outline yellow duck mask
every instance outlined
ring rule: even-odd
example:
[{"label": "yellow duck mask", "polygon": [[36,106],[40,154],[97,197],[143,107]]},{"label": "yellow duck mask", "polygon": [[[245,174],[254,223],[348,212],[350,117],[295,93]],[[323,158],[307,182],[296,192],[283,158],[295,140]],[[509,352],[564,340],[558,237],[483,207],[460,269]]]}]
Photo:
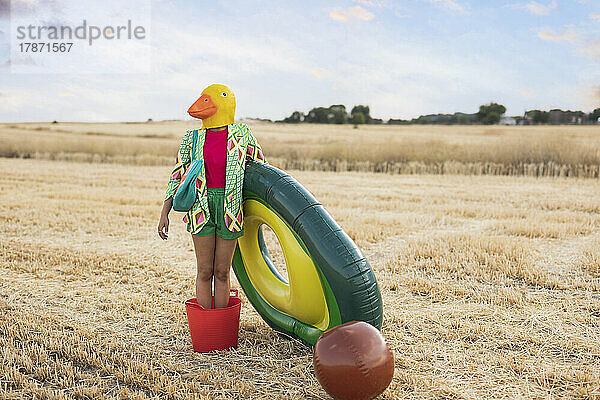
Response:
[{"label": "yellow duck mask", "polygon": [[236,103],[234,94],[227,86],[219,84],[212,84],[203,90],[201,95],[188,110],[188,114],[203,121],[202,128],[207,129],[225,126],[234,123]]}]

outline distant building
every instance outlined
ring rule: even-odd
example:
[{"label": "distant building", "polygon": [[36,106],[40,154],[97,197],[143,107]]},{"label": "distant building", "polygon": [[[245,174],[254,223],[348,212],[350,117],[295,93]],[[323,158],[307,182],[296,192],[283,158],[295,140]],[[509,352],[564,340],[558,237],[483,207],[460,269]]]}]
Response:
[{"label": "distant building", "polygon": [[512,117],[504,116],[500,119],[499,124],[502,125],[510,125],[512,126],[517,124],[517,122],[516,118]]},{"label": "distant building", "polygon": [[531,112],[525,112],[523,117],[518,119],[518,125],[534,125],[535,123],[532,116],[531,117]]}]

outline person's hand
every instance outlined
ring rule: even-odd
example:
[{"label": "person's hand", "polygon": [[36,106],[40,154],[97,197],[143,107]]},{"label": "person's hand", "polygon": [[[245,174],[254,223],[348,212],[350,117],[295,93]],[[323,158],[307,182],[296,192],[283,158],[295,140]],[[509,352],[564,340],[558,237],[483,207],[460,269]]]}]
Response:
[{"label": "person's hand", "polygon": [[164,214],[161,214],[160,220],[158,226],[158,233],[161,238],[161,239],[166,240],[168,239],[168,232],[169,222],[168,215]]}]

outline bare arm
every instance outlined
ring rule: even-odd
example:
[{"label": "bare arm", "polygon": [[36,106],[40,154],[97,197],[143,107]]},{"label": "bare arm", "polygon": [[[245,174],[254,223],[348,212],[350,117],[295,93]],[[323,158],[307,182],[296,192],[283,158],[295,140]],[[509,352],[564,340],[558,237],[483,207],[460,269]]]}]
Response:
[{"label": "bare arm", "polygon": [[187,131],[182,139],[177,156],[177,163],[171,174],[167,187],[158,227],[158,233],[162,240],[167,240],[169,223],[168,215],[172,207],[173,200],[173,196],[179,185],[183,175],[190,164],[191,141],[193,136],[191,131]]},{"label": "bare arm", "polygon": [[173,198],[172,196],[170,197],[164,201],[163,206],[161,213],[161,215],[168,215],[172,208]]},{"label": "bare arm", "polygon": [[173,197],[171,196],[164,201],[159,222],[158,229],[158,233],[162,240],[168,240],[168,232],[169,222],[168,215],[172,207]]}]

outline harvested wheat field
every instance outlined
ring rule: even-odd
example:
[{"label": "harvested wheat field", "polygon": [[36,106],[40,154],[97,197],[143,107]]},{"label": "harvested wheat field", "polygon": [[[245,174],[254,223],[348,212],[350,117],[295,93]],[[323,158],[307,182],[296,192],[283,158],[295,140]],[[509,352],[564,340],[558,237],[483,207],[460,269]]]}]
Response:
[{"label": "harvested wheat field", "polygon": [[[384,303],[383,332],[395,354],[395,376],[383,399],[600,399],[600,183],[595,179],[487,176],[397,175],[357,172],[287,171],[309,189],[364,251],[378,278]],[[183,302],[194,294],[195,262],[192,242],[179,213],[172,212],[169,241],[161,241],[155,232],[170,167],[0,158],[0,393],[2,398],[113,398],[308,399],[327,398],[314,376],[311,350],[299,342],[276,334],[257,314],[243,295],[239,348],[205,355],[192,352]],[[232,272],[232,287],[239,286]]]},{"label": "harvested wheat field", "polygon": [[[348,125],[298,124],[278,124],[249,121],[271,164],[287,169],[337,171],[382,172],[393,174],[442,174],[577,177],[600,178],[600,126],[472,126],[362,125],[355,129]],[[144,123],[0,123],[0,156],[9,157],[147,165],[171,165],[184,130],[199,127],[195,121],[161,121]]]}]

